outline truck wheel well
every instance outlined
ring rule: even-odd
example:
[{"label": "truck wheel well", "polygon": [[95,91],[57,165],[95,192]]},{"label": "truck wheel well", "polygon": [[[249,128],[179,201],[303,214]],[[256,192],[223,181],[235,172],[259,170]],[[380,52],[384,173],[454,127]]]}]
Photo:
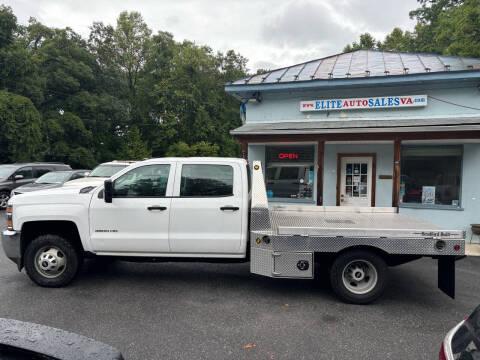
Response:
[{"label": "truck wheel well", "polygon": [[365,245],[362,245],[358,246],[352,246],[344,249],[340,251],[336,254],[338,256],[346,252],[354,250],[366,250],[374,253],[387,260],[389,254],[383,250],[379,248],[372,246]]},{"label": "truck wheel well", "polygon": [[353,246],[343,249],[337,253],[321,254],[323,253],[316,253],[316,258],[322,259],[324,263],[325,261],[329,264],[333,263],[334,259],[344,253],[350,251],[359,249],[369,251],[376,254],[384,259],[388,266],[395,266],[399,265],[421,258],[421,256],[415,255],[390,254],[383,250],[379,248],[373,246],[363,245]]},{"label": "truck wheel well", "polygon": [[61,236],[70,242],[78,251],[82,252],[84,251],[76,224],[71,221],[31,221],[23,224],[21,232],[21,253],[23,258],[24,252],[29,243],[40,235],[53,234]]}]

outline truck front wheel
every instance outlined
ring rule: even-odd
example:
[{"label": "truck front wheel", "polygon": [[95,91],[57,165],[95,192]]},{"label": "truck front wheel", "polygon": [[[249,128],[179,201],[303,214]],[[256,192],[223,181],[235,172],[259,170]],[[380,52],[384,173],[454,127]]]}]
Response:
[{"label": "truck front wheel", "polygon": [[79,253],[69,241],[60,236],[47,234],[49,235],[42,235],[33,240],[26,248],[24,258],[26,272],[32,281],[41,286],[46,287],[60,287],[68,285],[75,277],[79,271],[82,263],[82,259]]},{"label": "truck front wheel", "polygon": [[382,295],[387,281],[387,266],[383,258],[372,252],[365,250],[357,249],[342,254],[336,258],[332,265],[330,273],[330,279],[332,287],[337,296],[341,298],[345,302],[357,304],[364,304],[371,303]]}]

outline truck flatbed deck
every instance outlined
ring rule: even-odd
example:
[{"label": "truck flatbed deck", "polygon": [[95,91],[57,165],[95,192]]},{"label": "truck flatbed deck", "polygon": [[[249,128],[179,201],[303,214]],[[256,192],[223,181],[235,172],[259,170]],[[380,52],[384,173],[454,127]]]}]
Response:
[{"label": "truck flatbed deck", "polygon": [[354,208],[322,206],[318,207],[308,206],[275,206],[270,211],[271,224],[273,232],[279,235],[340,236],[382,237],[393,238],[414,238],[423,239],[435,236],[447,237],[451,239],[464,239],[464,231],[447,231],[435,225],[402,214],[398,214],[395,208],[384,207],[370,208]]}]

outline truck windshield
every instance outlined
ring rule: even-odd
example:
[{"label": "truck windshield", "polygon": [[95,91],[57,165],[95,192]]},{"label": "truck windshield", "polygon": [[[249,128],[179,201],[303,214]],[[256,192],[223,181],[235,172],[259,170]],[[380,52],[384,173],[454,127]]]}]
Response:
[{"label": "truck windshield", "polygon": [[70,172],[50,172],[43,175],[36,180],[35,183],[46,184],[60,184],[65,182],[68,178],[70,174]]},{"label": "truck windshield", "polygon": [[129,165],[99,165],[90,173],[88,177],[104,177],[108,178],[115,174],[122,169],[128,166]]},{"label": "truck windshield", "polygon": [[1,167],[0,165],[0,179],[2,179],[8,177],[15,169],[15,167],[11,166],[2,165]]}]

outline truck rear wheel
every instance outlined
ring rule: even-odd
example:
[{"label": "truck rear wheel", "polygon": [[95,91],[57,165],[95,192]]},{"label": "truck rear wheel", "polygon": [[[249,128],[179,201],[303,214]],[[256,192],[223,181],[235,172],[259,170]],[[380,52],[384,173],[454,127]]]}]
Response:
[{"label": "truck rear wheel", "polygon": [[49,235],[42,235],[33,240],[27,247],[25,253],[25,268],[28,275],[32,281],[41,286],[46,287],[60,287],[68,285],[75,277],[81,268],[82,262],[82,258],[79,253],[69,241],[60,236],[47,234]]},{"label": "truck rear wheel", "polygon": [[330,279],[332,287],[337,296],[346,302],[356,304],[367,304],[372,302],[381,296],[384,290],[387,280],[387,274],[388,268],[383,258],[372,252],[365,250],[357,249],[342,254],[336,258],[332,265],[330,273]]}]

